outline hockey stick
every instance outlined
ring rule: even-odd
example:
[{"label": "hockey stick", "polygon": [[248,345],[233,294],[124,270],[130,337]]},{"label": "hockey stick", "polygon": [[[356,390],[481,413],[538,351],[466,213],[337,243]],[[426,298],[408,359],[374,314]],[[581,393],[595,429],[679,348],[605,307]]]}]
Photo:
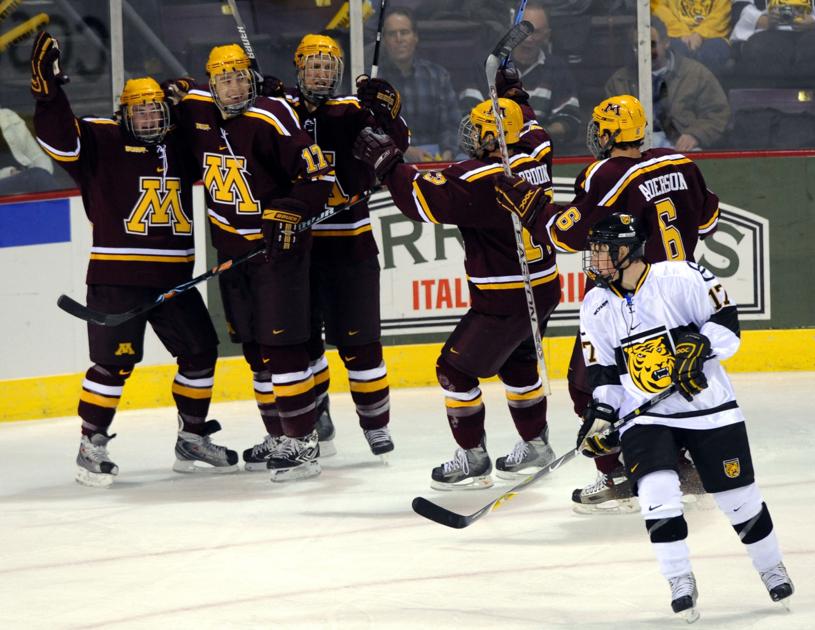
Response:
[{"label": "hockey stick", "polygon": [[378,21],[374,51],[370,75],[370,78],[376,78],[378,74],[379,60],[383,27],[387,3],[387,0],[381,0]]},{"label": "hockey stick", "polygon": [[251,43],[248,36],[248,32],[239,12],[236,0],[227,0],[228,5],[235,21],[241,43],[250,61],[250,67],[262,77],[262,72],[260,68]]},{"label": "hockey stick", "polygon": [[[503,60],[508,59],[512,50],[526,38],[534,29],[529,22],[521,21],[511,29],[500,41],[486,60],[485,69],[498,132],[498,139],[504,172],[508,176],[512,175],[504,130],[503,118],[499,104],[496,86],[496,73]],[[523,279],[524,289],[543,391],[545,396],[552,394],[543,353],[538,314],[537,313],[523,238],[522,226],[518,217],[513,214],[512,220],[518,258]]]},{"label": "hockey stick", "polygon": [[[57,304],[61,309],[73,316],[88,322],[107,327],[115,327],[150,311],[176,296],[187,291],[200,283],[210,279],[265,252],[265,247],[260,247],[238,257],[223,262],[202,274],[164,292],[151,301],[124,312],[118,313],[107,313],[91,309],[64,294],[59,296]],[[307,220],[296,225],[296,232],[302,232],[323,221],[367,199],[369,195],[358,195],[348,204],[335,208],[330,208]]]},{"label": "hockey stick", "polygon": [[[523,19],[525,8],[528,0],[520,0],[519,6],[514,16],[513,25],[514,26],[518,25]],[[502,61],[501,67],[506,68],[510,60],[510,55],[506,55],[508,56]]]},{"label": "hockey stick", "polygon": [[[550,464],[533,475],[529,476],[477,511],[468,515],[462,515],[449,510],[422,497],[415,497],[412,503],[412,508],[417,514],[435,522],[452,528],[459,529],[465,528],[488,513],[497,509],[515,497],[519,491],[558,469],[581,453],[575,448],[556,459]],[[670,396],[676,391],[677,386],[673,385],[647,401],[634,410],[615,422],[605,435],[618,431],[635,418],[645,413],[656,405]]]}]

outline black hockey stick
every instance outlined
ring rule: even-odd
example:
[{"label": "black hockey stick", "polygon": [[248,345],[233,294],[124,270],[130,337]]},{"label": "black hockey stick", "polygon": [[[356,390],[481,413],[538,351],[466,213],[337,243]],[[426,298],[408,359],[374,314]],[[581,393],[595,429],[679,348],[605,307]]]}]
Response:
[{"label": "black hockey stick", "polygon": [[[522,21],[526,5],[528,0],[520,0],[519,6],[514,16],[513,27],[517,25]],[[506,68],[510,60],[510,55],[507,55],[505,59],[502,61],[501,66],[502,68]]]},{"label": "black hockey stick", "polygon": [[375,44],[371,69],[370,78],[376,78],[378,74],[379,60],[380,51],[383,27],[387,3],[387,0],[381,0],[380,5],[380,10],[378,18],[378,25],[377,27]]},{"label": "black hockey stick", "polygon": [[[412,503],[412,508],[417,514],[435,522],[452,528],[459,529],[465,528],[488,513],[497,509],[516,496],[519,491],[558,469],[581,453],[576,447],[555,460],[550,464],[536,473],[527,477],[482,508],[469,515],[462,515],[449,510],[422,497],[415,497]],[[641,415],[671,395],[676,391],[676,386],[672,385],[614,423],[607,435],[619,430],[635,418]]]},{"label": "black hockey stick", "polygon": [[[204,273],[160,294],[153,300],[121,313],[107,313],[91,309],[66,295],[60,295],[56,304],[63,310],[73,316],[85,321],[108,327],[115,327],[150,311],[170,299],[192,288],[198,284],[216,276],[257,256],[265,251],[265,247],[260,247],[238,257],[223,262]],[[330,208],[307,220],[296,225],[296,232],[302,232],[367,199],[369,195],[365,194],[353,198],[348,204],[335,208]]]}]

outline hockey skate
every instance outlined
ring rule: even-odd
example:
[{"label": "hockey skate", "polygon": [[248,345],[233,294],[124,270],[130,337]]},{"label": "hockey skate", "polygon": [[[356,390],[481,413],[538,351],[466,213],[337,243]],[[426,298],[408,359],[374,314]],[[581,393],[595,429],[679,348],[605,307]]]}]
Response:
[{"label": "hockey skate", "polygon": [[485,447],[485,442],[483,438],[480,445],[470,449],[457,448],[453,459],[433,469],[431,487],[438,490],[466,490],[490,488],[493,484],[491,476],[492,464]]},{"label": "hockey skate", "polygon": [[317,405],[316,414],[316,426],[320,447],[320,452],[319,456],[324,458],[336,455],[336,448],[333,442],[335,435],[335,428],[330,413],[330,405],[327,393]]},{"label": "hockey skate", "polygon": [[507,456],[499,457],[496,461],[496,476],[503,479],[514,480],[533,474],[550,464],[557,457],[548,442],[548,436],[549,430],[547,426],[539,437],[527,442],[523,440],[519,441]]},{"label": "hockey skate", "polygon": [[[230,473],[238,470],[238,456],[237,452],[211,442],[210,435],[222,429],[218,420],[210,420],[204,423],[204,434],[200,435],[180,430],[178,436],[175,448],[176,460],[173,466],[174,471],[184,473],[204,472],[209,473]],[[206,464],[206,466],[198,466],[196,462]]]},{"label": "hockey skate", "polygon": [[385,426],[377,429],[363,430],[364,435],[373,454],[380,457],[386,463],[386,455],[395,449],[388,426]]},{"label": "hockey skate", "polygon": [[794,592],[794,586],[783,563],[780,563],[766,571],[760,572],[760,576],[771,598],[775,602],[780,602],[785,608],[789,609],[789,604],[788,599]]},{"label": "hockey skate", "polygon": [[244,450],[243,455],[244,467],[246,471],[256,471],[267,470],[267,461],[272,451],[280,438],[279,436],[274,436],[267,434],[261,442],[248,449]]},{"label": "hockey skate", "polygon": [[608,514],[623,513],[631,513],[639,510],[638,500],[633,495],[632,488],[622,466],[607,474],[598,471],[598,476],[594,482],[582,488],[575,489],[572,494],[573,510],[577,513],[585,514],[598,513]]},{"label": "hockey skate", "polygon": [[296,438],[281,436],[272,451],[267,461],[267,468],[271,474],[270,481],[275,482],[281,482],[307,478],[319,475],[322,471],[318,458],[321,452],[316,429],[304,437]]},{"label": "hockey skate", "polygon": [[694,574],[692,572],[668,580],[671,588],[671,606],[674,613],[683,619],[688,623],[692,623],[698,620],[700,615],[695,606],[698,597],[698,593]]},{"label": "hockey skate", "polygon": [[107,444],[116,434],[109,436],[102,433],[96,433],[91,436],[83,435],[81,440],[76,462],[78,467],[75,478],[78,483],[90,487],[109,487],[113,482],[113,477],[117,475],[119,470],[118,466],[110,460],[107,450]]}]

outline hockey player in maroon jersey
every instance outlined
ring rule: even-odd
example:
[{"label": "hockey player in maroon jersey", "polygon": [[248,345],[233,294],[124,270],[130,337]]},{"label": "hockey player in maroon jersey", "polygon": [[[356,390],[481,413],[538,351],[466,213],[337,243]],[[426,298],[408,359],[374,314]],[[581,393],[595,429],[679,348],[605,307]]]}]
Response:
[{"label": "hockey player in maroon jersey", "polygon": [[[645,256],[650,263],[671,260],[692,260],[697,241],[716,230],[719,214],[719,199],[707,187],[701,172],[690,158],[671,149],[641,150],[646,124],[645,113],[639,101],[629,94],[607,98],[594,108],[587,132],[587,144],[597,160],[585,168],[575,181],[575,198],[567,206],[542,201],[519,210],[518,204],[529,191],[528,183],[519,178],[498,178],[496,189],[499,205],[519,215],[524,226],[541,242],[551,242],[559,252],[580,251],[585,245],[589,229],[598,221],[616,211],[624,211],[641,219],[648,234]],[[623,500],[632,496],[630,485],[616,455],[595,459],[599,473],[596,481],[573,492],[573,502],[582,509],[612,500]],[[569,387],[576,413],[581,416],[592,398],[578,338],[569,367]],[[688,464],[683,469],[689,480],[696,476]],[[634,507],[624,502],[615,506]]]},{"label": "hockey player in maroon jersey", "polygon": [[[191,189],[198,172],[179,145],[180,138],[170,125],[169,110],[160,86],[151,77],[128,80],[121,95],[117,120],[106,118],[75,118],[61,84],[65,80],[58,67],[60,55],[57,41],[45,32],[38,34],[32,53],[32,92],[36,101],[34,122],[40,146],[71,175],[81,190],[85,211],[92,224],[93,238],[87,277],[87,305],[106,312],[120,312],[154,298],[158,294],[191,278],[194,256]],[[190,291],[119,327],[107,328],[88,323],[91,366],[85,374],[77,413],[82,417],[82,436],[77,462],[77,481],[86,485],[109,486],[118,470],[107,451],[110,427],[126,381],[142,357],[145,328],[148,322],[179,365],[171,390],[178,409],[179,429],[174,470],[181,472],[204,470],[227,472],[237,470],[237,453],[212,443],[210,436],[221,428],[216,420],[206,420],[212,391],[218,339],[199,292]]]},{"label": "hockey player in maroon jersey", "polygon": [[[472,158],[455,164],[439,172],[421,172],[401,162],[401,154],[389,137],[366,129],[355,144],[354,154],[373,166],[388,187],[398,208],[407,216],[417,221],[458,225],[464,242],[465,264],[472,305],[444,345],[436,366],[439,383],[444,391],[447,418],[458,446],[453,459],[432,470],[432,486],[437,489],[484,488],[492,486],[492,462],[487,452],[484,429],[485,411],[478,379],[498,375],[504,383],[509,410],[521,438],[511,453],[496,460],[497,475],[510,479],[540,469],[555,458],[548,442],[547,403],[540,380],[511,218],[496,208],[493,179],[503,169],[497,139],[497,125],[490,100],[476,106],[462,122],[459,132],[461,146]],[[551,145],[547,134],[533,121],[524,122],[521,107],[510,99],[500,99],[512,170],[533,181],[548,181],[551,164]],[[535,241],[525,232],[526,253],[542,333],[561,295],[553,250]],[[546,186],[536,187],[533,195],[546,196]]]},{"label": "hockey player in maroon jersey", "polygon": [[[273,482],[319,475],[314,383],[306,346],[309,335],[309,232],[296,233],[295,224],[321,212],[335,181],[333,171],[319,147],[301,127],[296,114],[284,99],[257,96],[257,80],[246,54],[237,44],[213,47],[206,65],[210,89],[191,89],[178,105],[181,130],[202,172],[212,239],[221,261],[244,254],[266,241],[267,257],[257,257],[219,277],[225,313],[232,340],[242,344],[244,356],[253,371],[256,397],[268,434],[275,435],[266,464]],[[274,402],[275,413],[263,413]]]},{"label": "hockey player in maroon jersey", "polygon": [[[294,54],[298,86],[286,92],[286,98],[299,116],[302,126],[320,147],[327,160],[335,169],[336,181],[325,205],[326,209],[351,206],[328,220],[313,227],[310,278],[311,300],[311,337],[308,345],[310,364],[314,377],[317,406],[317,424],[321,458],[336,453],[333,441],[335,432],[329,411],[329,373],[322,336],[323,324],[327,342],[335,346],[348,371],[350,389],[361,427],[373,453],[380,456],[394,449],[389,430],[389,389],[380,336],[379,266],[366,197],[376,182],[373,170],[353,157],[350,151],[359,132],[366,127],[382,127],[393,137],[402,151],[409,145],[409,132],[399,113],[401,107],[398,92],[385,81],[361,77],[358,86],[359,97],[336,97],[343,70],[343,53],[336,41],[326,35],[308,34],[303,37]],[[255,447],[244,454],[248,468],[263,465],[277,428]]]}]

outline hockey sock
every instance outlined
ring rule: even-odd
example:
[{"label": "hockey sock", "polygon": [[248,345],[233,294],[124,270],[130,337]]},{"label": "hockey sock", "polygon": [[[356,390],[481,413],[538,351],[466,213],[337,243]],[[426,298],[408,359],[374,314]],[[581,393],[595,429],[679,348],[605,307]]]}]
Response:
[{"label": "hockey sock", "polygon": [[381,343],[377,341],[369,344],[358,346],[342,346],[337,349],[348,371],[349,383],[352,398],[355,404],[360,426],[365,430],[377,429],[388,425],[390,408],[389,401],[389,386],[386,366],[383,360]]},{"label": "hockey sock", "polygon": [[95,364],[87,370],[79,397],[78,414],[82,419],[82,434],[90,436],[96,433],[106,434],[115,414],[120,399],[122,394],[125,381],[133,371],[134,366],[106,366]]},{"label": "hockey sock", "polygon": [[327,395],[330,383],[330,375],[328,361],[323,353],[317,358],[309,361],[309,365],[314,379],[315,397],[320,400]]},{"label": "hockey sock", "polygon": [[538,374],[537,363],[508,362],[500,371],[499,376],[504,384],[508,407],[514,423],[519,434],[524,441],[529,441],[540,437],[546,426],[547,422],[546,418],[547,400],[543,393],[543,386]]},{"label": "hockey sock", "polygon": [[303,344],[288,346],[262,346],[263,357],[268,360],[266,364],[272,375],[272,384],[283,433],[290,437],[304,437],[314,430],[316,419],[316,410],[314,380],[309,364],[308,354]]},{"label": "hockey sock", "polygon": [[258,344],[253,343],[244,343],[242,347],[244,356],[253,373],[253,388],[256,401],[264,425],[268,434],[274,436],[282,436],[282,429],[276,404],[276,400],[272,384],[272,376],[261,356],[261,350]]},{"label": "hockey sock", "polygon": [[447,417],[454,439],[461,448],[470,449],[478,446],[484,433],[485,409],[477,379],[463,373],[448,363],[442,355],[436,365],[438,381],[444,391]]},{"label": "hockey sock", "polygon": [[217,351],[213,351],[189,357],[178,357],[177,361],[179,368],[172,385],[172,392],[181,420],[182,430],[197,434],[202,434],[211,401]]}]

